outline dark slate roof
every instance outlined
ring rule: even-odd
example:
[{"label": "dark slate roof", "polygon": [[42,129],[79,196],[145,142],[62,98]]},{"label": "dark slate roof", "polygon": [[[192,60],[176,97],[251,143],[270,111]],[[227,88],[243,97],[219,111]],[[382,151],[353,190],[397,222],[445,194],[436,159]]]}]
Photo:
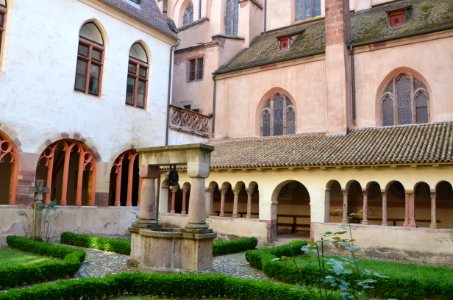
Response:
[{"label": "dark slate roof", "polygon": [[[351,44],[356,45],[368,44],[422,34],[432,31],[438,31],[453,27],[453,0],[404,0],[351,14],[352,39]],[[241,52],[228,63],[218,69],[215,73],[220,74],[283,61],[325,53],[325,26],[324,19],[319,19],[305,20],[304,22],[287,27],[267,32],[256,38],[249,47]],[[410,6],[405,26],[395,29],[388,29],[387,11],[394,10]],[[277,38],[281,36],[299,34],[289,51],[279,51]]]},{"label": "dark slate roof", "polygon": [[141,0],[140,8],[123,0],[98,0],[112,7],[141,22],[150,27],[176,40],[176,35],[169,27],[165,19],[157,5],[155,0]]},{"label": "dark slate roof", "polygon": [[213,140],[208,143],[216,148],[211,155],[211,168],[251,168],[274,167],[301,167],[358,166],[402,164],[424,164],[453,163],[453,121],[444,123],[439,123],[393,127],[354,129],[345,135],[330,136],[323,133],[300,134],[283,136],[220,140]]}]

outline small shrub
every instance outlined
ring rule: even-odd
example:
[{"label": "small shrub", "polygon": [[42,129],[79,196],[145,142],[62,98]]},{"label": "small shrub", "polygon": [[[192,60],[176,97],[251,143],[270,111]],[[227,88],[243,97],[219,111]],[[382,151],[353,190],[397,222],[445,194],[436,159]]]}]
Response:
[{"label": "small shrub", "polygon": [[85,258],[86,253],[82,250],[31,240],[25,237],[13,236],[7,236],[7,244],[12,248],[45,256],[61,259],[61,261],[53,262],[45,262],[37,263],[32,265],[3,268],[0,267],[0,288],[4,289],[9,287],[13,287],[38,282],[49,281],[74,275],[79,269]]},{"label": "small shrub", "polygon": [[255,249],[258,242],[256,238],[255,237],[251,237],[249,238],[243,238],[235,240],[229,241],[217,241],[213,243],[213,255],[216,256],[235,253],[242,252],[248,250]]}]

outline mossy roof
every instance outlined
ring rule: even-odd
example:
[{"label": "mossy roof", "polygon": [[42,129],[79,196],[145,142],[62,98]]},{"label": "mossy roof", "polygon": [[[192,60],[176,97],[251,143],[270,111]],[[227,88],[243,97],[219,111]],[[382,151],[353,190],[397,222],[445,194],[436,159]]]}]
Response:
[{"label": "mossy roof", "polygon": [[[368,44],[418,35],[433,31],[440,31],[449,28],[453,28],[453,0],[403,0],[351,14],[351,45],[357,45]],[[253,41],[249,48],[242,51],[228,63],[218,69],[215,73],[220,74],[269,64],[284,61],[325,53],[325,24],[323,18],[309,20],[287,27],[263,33]],[[387,11],[400,9],[409,6],[405,26],[393,29],[388,27]],[[299,34],[288,51],[279,51],[278,37],[295,35]]]}]

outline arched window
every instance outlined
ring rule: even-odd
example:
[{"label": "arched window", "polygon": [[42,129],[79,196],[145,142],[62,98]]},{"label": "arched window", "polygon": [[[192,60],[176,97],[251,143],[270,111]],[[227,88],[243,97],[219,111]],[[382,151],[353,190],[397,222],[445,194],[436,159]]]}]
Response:
[{"label": "arched window", "polygon": [[122,206],[137,206],[139,193],[139,175],[138,156],[136,150],[128,150],[119,155],[115,161],[111,169],[110,180],[109,205]]},{"label": "arched window", "polygon": [[261,124],[263,136],[273,136],[280,135],[295,134],[296,129],[295,126],[295,111],[292,103],[290,99],[283,94],[277,93],[270,98],[266,103],[264,108],[262,112],[261,118],[262,124]]},{"label": "arched window", "polygon": [[19,166],[18,162],[19,158],[19,154],[16,147],[11,139],[1,132],[0,133],[0,205],[8,204],[15,205],[16,197],[16,191],[18,175],[18,170]]},{"label": "arched window", "polygon": [[383,126],[390,126],[408,124],[417,124],[429,122],[428,111],[429,95],[425,85],[411,74],[401,73],[388,82],[381,98],[381,106]]},{"label": "arched window", "polygon": [[193,22],[193,4],[191,1],[188,6],[186,8],[183,15],[183,26],[190,24]]},{"label": "arched window", "polygon": [[6,10],[6,0],[0,0],[0,50],[1,50],[3,39],[5,28]]},{"label": "arched window", "polygon": [[238,0],[227,0],[226,2],[225,27],[225,34],[228,35],[237,36],[238,34],[239,9],[239,5]]},{"label": "arched window", "polygon": [[94,95],[100,95],[100,89],[102,74],[104,43],[102,35],[97,26],[93,22],[85,23],[80,30],[79,37],[78,55],[77,62],[75,84],[75,90]]},{"label": "arched window", "polygon": [[302,20],[315,17],[321,15],[321,4],[320,0],[295,0],[295,20],[296,22]]},{"label": "arched window", "polygon": [[129,57],[128,72],[127,83],[126,100],[126,104],[129,105],[140,108],[145,108],[146,102],[147,87],[148,75],[148,58],[146,53],[143,47],[140,43],[135,43],[130,50]]}]

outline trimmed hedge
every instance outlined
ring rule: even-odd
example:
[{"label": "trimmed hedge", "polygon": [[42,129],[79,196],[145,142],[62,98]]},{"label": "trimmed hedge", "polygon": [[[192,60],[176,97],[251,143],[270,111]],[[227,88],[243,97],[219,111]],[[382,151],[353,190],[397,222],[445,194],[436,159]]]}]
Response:
[{"label": "trimmed hedge", "polygon": [[16,249],[41,255],[53,257],[62,260],[55,262],[43,262],[25,266],[19,266],[3,268],[0,267],[0,289],[4,289],[38,282],[50,281],[61,278],[72,276],[78,271],[85,258],[86,253],[82,250],[52,244],[33,240],[24,237],[16,236],[8,236],[6,240],[9,246]]},{"label": "trimmed hedge", "polygon": [[63,232],[61,235],[61,243],[71,245],[87,248],[91,248],[106,251],[113,252],[126,255],[130,255],[131,248],[131,244],[130,240],[125,239],[96,237],[82,234],[77,234],[69,232]]},{"label": "trimmed hedge", "polygon": [[[115,238],[107,238],[97,237],[81,234],[77,234],[69,232],[63,232],[61,235],[61,243],[88,248],[92,248],[107,251],[128,255],[130,254],[131,243],[130,240]],[[218,241],[213,243],[213,255],[215,256],[236,253],[252,249],[255,249],[258,242],[254,236],[249,238],[242,238],[237,240],[225,241]]]},{"label": "trimmed hedge", "polygon": [[217,241],[213,243],[213,255],[216,256],[235,253],[242,252],[248,250],[255,249],[257,245],[258,241],[255,237],[251,237],[249,238],[241,238],[236,240],[226,241]]},{"label": "trimmed hedge", "polygon": [[[321,299],[317,290],[265,281],[261,281],[241,279],[219,275],[168,274],[155,274],[123,273],[96,279],[64,280],[51,284],[41,285],[29,288],[12,290],[0,294],[0,300],[23,299],[45,300],[58,299],[93,299],[110,298],[122,295],[148,295],[164,297],[200,299],[204,297],[219,297],[231,299],[290,300],[304,300]],[[340,294],[331,291],[325,299],[340,299]]]},{"label": "trimmed hedge", "polygon": [[[316,263],[304,263],[299,261],[291,262],[285,259],[284,256],[289,257],[299,256],[303,254],[300,248],[307,243],[306,242],[295,242],[282,246],[264,249],[259,249],[245,252],[246,259],[252,267],[262,270],[266,275],[279,281],[292,284],[309,285],[317,285],[322,275]],[[453,282],[452,278],[445,278],[442,280],[430,278],[426,276],[412,276],[395,271],[390,274],[385,278],[369,277],[378,281],[373,284],[374,288],[367,290],[367,295],[371,297],[381,298],[414,299],[442,299],[449,300],[453,299]],[[349,281],[357,280],[353,274],[344,277]],[[277,258],[284,258],[280,260],[274,260]],[[373,272],[372,268],[368,269]]]}]

